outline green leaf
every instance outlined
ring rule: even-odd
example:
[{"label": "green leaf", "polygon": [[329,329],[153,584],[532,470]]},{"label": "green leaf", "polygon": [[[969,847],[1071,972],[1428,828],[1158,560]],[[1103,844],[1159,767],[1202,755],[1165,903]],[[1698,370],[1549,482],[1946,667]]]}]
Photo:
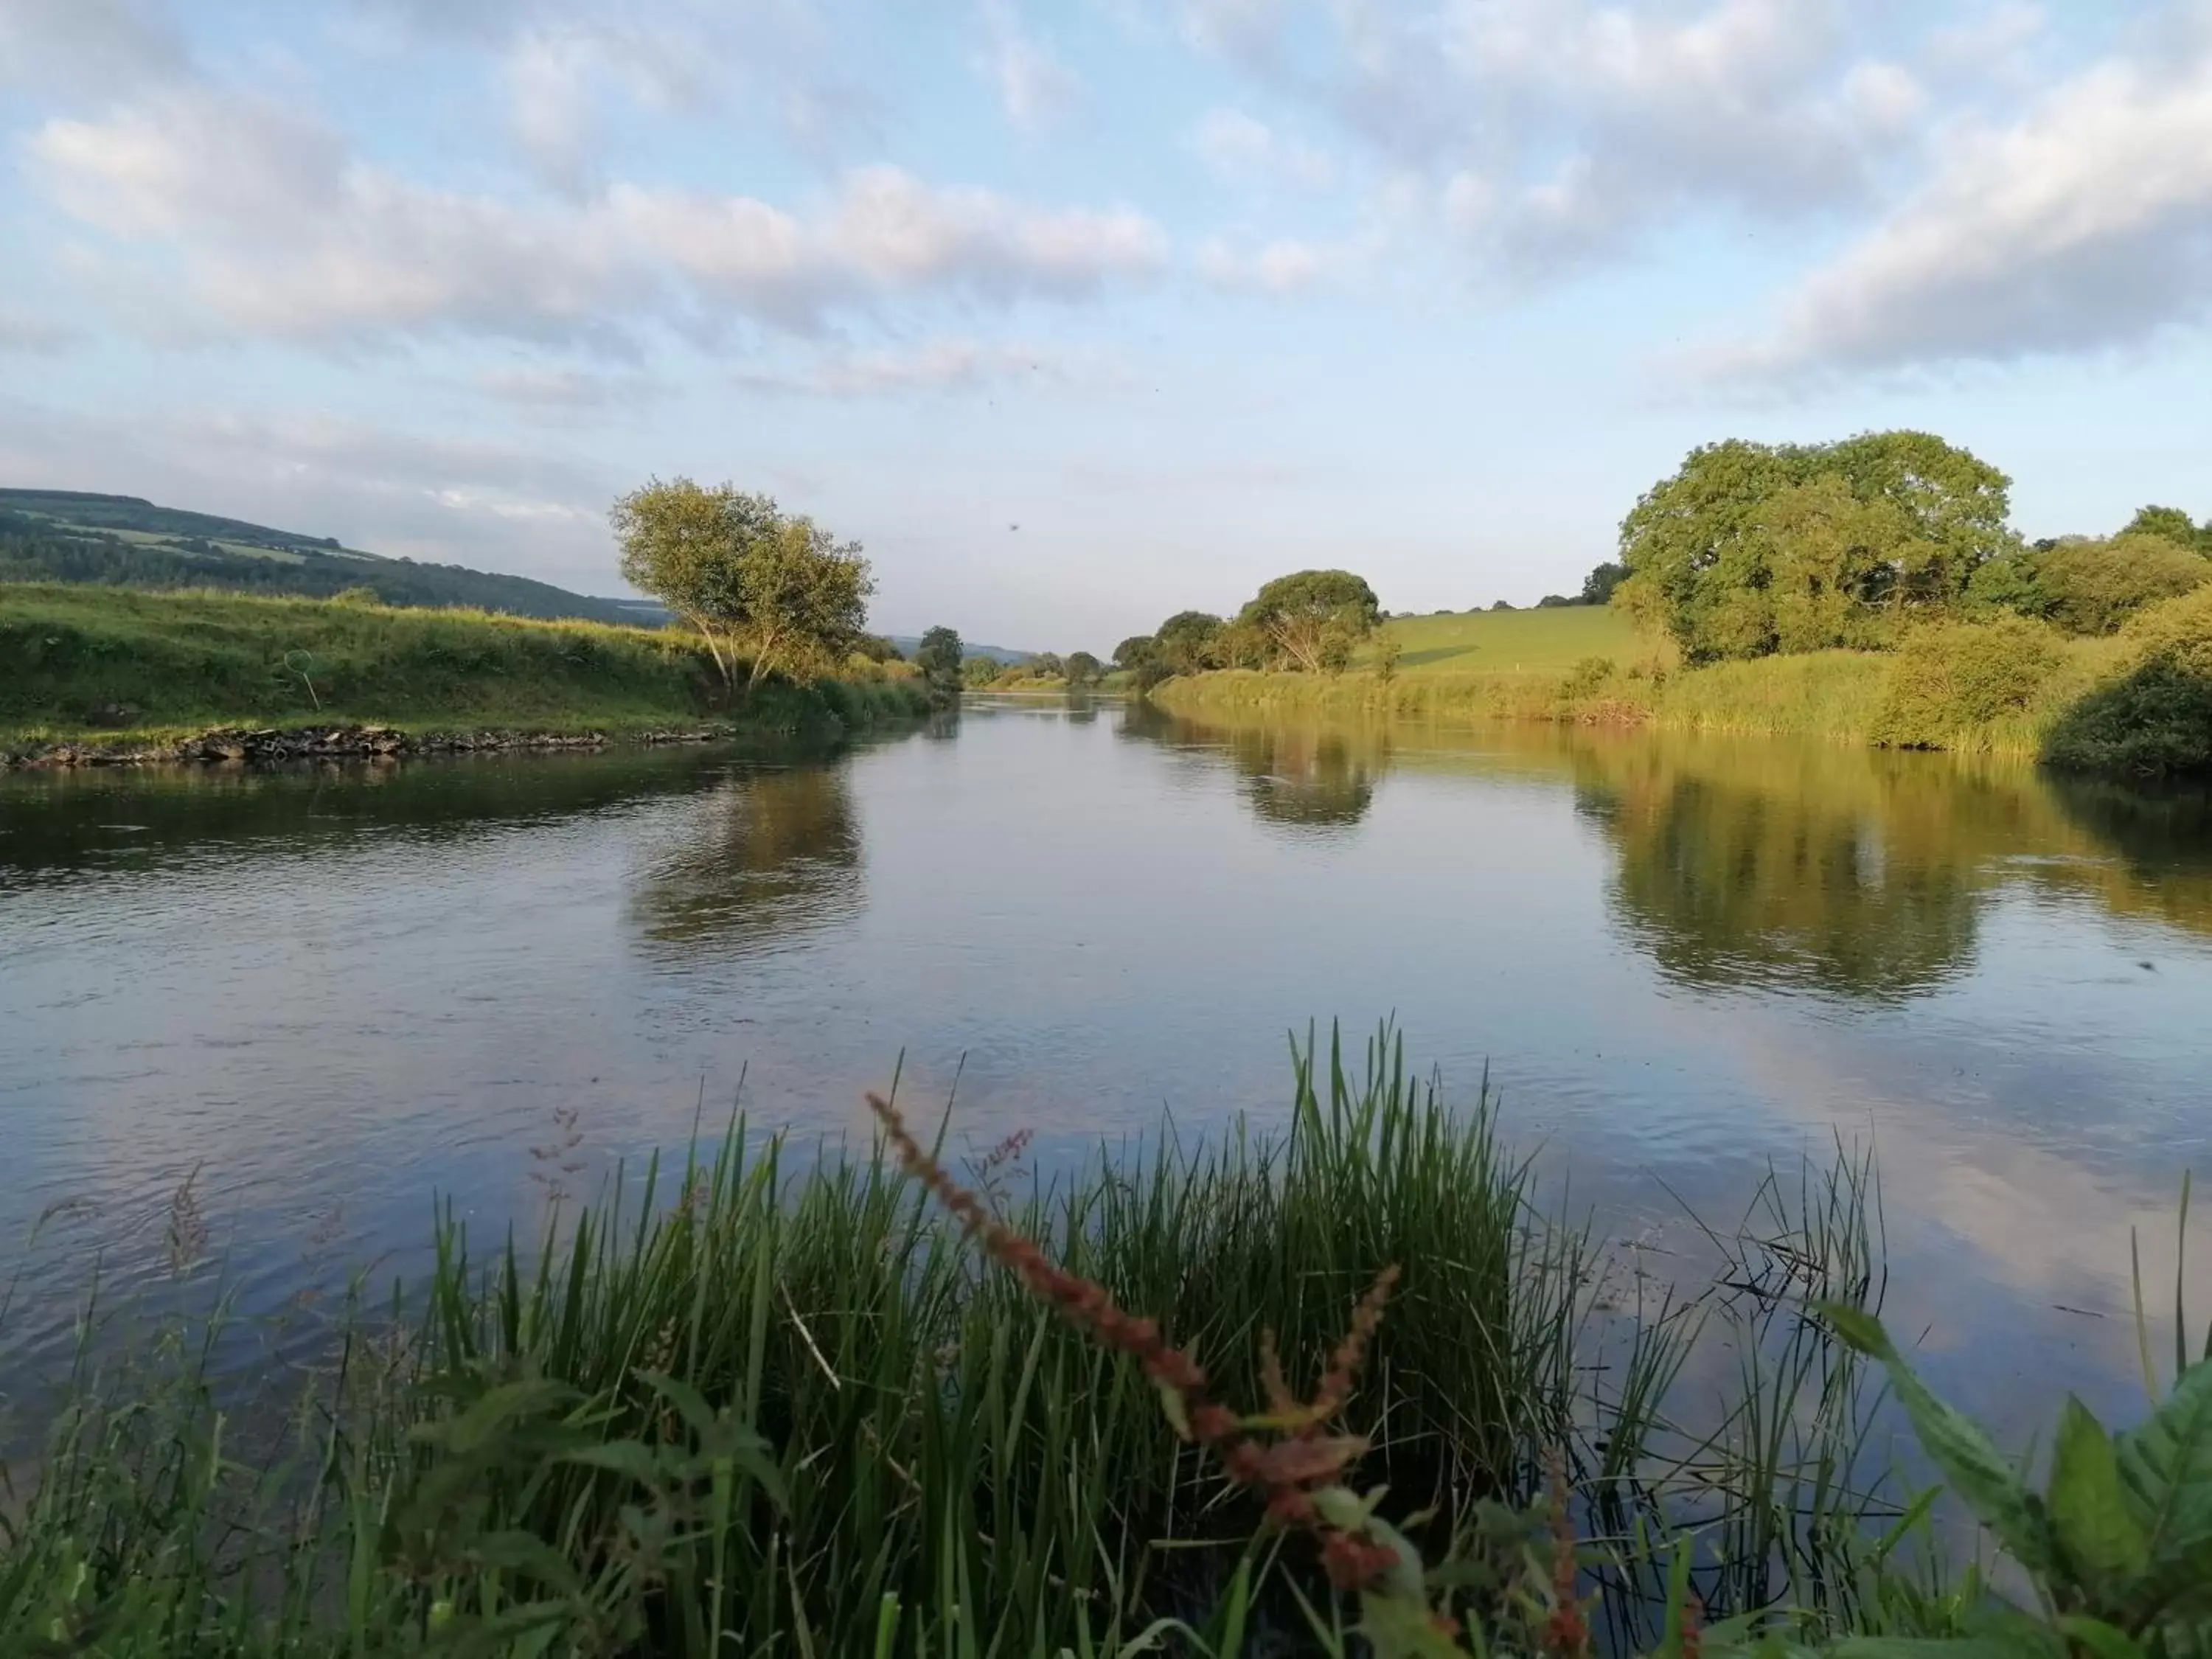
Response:
[{"label": "green leaf", "polygon": [[2149,1534],[2149,1553],[2155,1566],[2172,1565],[2212,1543],[2212,1363],[2200,1363],[2182,1375],[2168,1398],[2148,1420],[2118,1437],[2115,1449],[2118,1475],[2139,1522]]},{"label": "green leaf", "polygon": [[1885,1637],[1859,1637],[1841,1640],[1827,1650],[1831,1659],[2069,1659],[2066,1640],[2057,1632],[2044,1627],[2026,1627],[1957,1638],[1915,1638]]},{"label": "green leaf", "polygon": [[659,1460],[652,1450],[636,1441],[623,1441],[589,1445],[562,1454],[560,1462],[600,1469],[627,1477],[636,1484],[651,1488],[659,1486],[662,1472]]},{"label": "green leaf", "polygon": [[2112,1442],[2090,1411],[2070,1395],[2063,1411],[2056,1442],[2047,1498],[2051,1524],[2077,1583],[2089,1591],[2093,1605],[2118,1605],[2149,1565],[2151,1542],[2122,1485]]},{"label": "green leaf", "polygon": [[2146,1659],[2145,1650],[2125,1632],[2100,1620],[2083,1617],[2067,1617],[2059,1620],[2059,1628],[2077,1645],[2098,1659]]},{"label": "green leaf", "polygon": [[1877,1319],[1858,1309],[1823,1302],[1816,1309],[1845,1344],[1881,1361],[1923,1449],[1954,1491],[2014,1558],[2033,1573],[2047,1574],[2054,1564],[2050,1526],[2038,1499],[2026,1486],[2018,1470],[1972,1419],[1941,1400],[1914,1373]]}]

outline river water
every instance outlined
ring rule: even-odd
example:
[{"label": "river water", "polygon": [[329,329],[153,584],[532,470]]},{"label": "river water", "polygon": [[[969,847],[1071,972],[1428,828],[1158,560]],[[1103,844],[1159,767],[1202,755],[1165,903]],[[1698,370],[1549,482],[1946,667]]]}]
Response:
[{"label": "river water", "polygon": [[[2039,1422],[2069,1387],[2114,1410],[2136,1400],[2129,1245],[2139,1229],[2154,1304],[2171,1308],[2181,1172],[2212,1173],[2212,804],[2057,782],[2029,770],[1817,745],[1567,732],[1210,728],[1139,708],[984,701],[954,722],[804,764],[698,749],[276,771],[95,772],[0,777],[0,1235],[22,1273],[0,1343],[0,1376],[63,1348],[94,1257],[115,1290],[162,1282],[182,1220],[250,1311],[276,1310],[351,1268],[418,1267],[436,1195],[491,1229],[539,1213],[550,1187],[592,1190],[617,1160],[720,1126],[740,1090],[753,1124],[865,1135],[861,1091],[893,1076],[909,1104],[957,1097],[956,1145],[1035,1128],[1048,1160],[1097,1142],[1283,1111],[1286,1032],[1340,1018],[1354,1038],[1389,1015],[1462,1099],[1488,1074],[1547,1201],[1663,1251],[1696,1215],[1729,1222],[1765,1174],[1848,1146],[1874,1148],[1894,1280],[1890,1307],[1951,1388],[2007,1425]],[[2212,1258],[2191,1244],[2202,1315],[2212,1314]]]}]

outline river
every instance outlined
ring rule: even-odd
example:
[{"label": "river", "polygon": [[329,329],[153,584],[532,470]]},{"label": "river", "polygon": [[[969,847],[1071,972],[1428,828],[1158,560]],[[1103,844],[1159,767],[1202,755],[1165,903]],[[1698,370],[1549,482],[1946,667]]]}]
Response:
[{"label": "river", "polygon": [[[1488,1075],[1547,1201],[1663,1251],[1695,1214],[1730,1222],[1766,1171],[1869,1145],[1880,1166],[1896,1321],[1918,1338],[1945,1385],[2023,1433],[2070,1387],[2121,1413],[2136,1401],[2129,1243],[2140,1229],[2153,1302],[2171,1308],[2181,1171],[2212,1174],[2212,805],[1932,757],[1531,727],[1472,732],[1209,727],[1121,705],[980,700],[959,720],[803,764],[694,749],[277,771],[77,772],[0,777],[0,1235],[24,1269],[0,1342],[0,1376],[62,1351],[95,1255],[114,1294],[165,1282],[180,1219],[250,1313],[277,1311],[353,1269],[417,1267],[437,1194],[483,1229],[532,1222],[550,1188],[592,1191],[617,1160],[720,1127],[739,1093],[754,1126],[865,1135],[861,1092],[893,1077],[910,1105],[957,1097],[956,1145],[1033,1127],[1047,1161],[1097,1143],[1282,1112],[1287,1032],[1339,1018],[1355,1041],[1388,1016],[1463,1099]],[[2212,1256],[2192,1246],[2201,1317],[2212,1314]]]}]

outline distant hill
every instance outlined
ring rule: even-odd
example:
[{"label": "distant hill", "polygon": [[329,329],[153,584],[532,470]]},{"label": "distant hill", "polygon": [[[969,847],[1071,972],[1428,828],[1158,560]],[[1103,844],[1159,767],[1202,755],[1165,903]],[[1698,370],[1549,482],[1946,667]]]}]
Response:
[{"label": "distant hill", "polygon": [[94,493],[0,488],[0,580],[60,580],[159,588],[210,587],[326,598],[349,589],[368,589],[385,603],[404,606],[467,606],[536,618],[574,618],[648,626],[665,623],[667,613],[653,602],[586,596],[527,578],[381,556],[343,546],[335,538],[307,536],[244,521],[157,506],[142,498]]},{"label": "distant hill", "polygon": [[[986,655],[1002,664],[1012,665],[1024,661],[1037,653],[991,645],[963,641],[963,651],[967,656]],[[921,643],[920,636],[886,636],[902,656],[911,659]]]}]

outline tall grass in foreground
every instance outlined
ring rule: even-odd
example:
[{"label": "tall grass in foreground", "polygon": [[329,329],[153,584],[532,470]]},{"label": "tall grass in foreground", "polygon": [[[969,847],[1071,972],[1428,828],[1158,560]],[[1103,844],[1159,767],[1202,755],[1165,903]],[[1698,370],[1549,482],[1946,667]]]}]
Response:
[{"label": "tall grass in foreground", "polygon": [[[112,1360],[88,1338],[47,1445],[0,1495],[0,1652],[1002,1655],[1309,1652],[1335,1603],[1306,1540],[1264,1529],[1259,1499],[1177,1435],[1152,1382],[968,1251],[882,1153],[801,1161],[780,1138],[756,1145],[739,1124],[713,1150],[550,1227],[538,1247],[480,1246],[448,1217],[430,1283],[376,1316],[358,1308],[286,1413],[234,1419],[207,1363],[220,1315],[189,1322],[165,1346]],[[1875,1284],[1859,1185],[1816,1187],[1729,1239],[1729,1293],[1601,1316],[1606,1274],[1587,1237],[1532,1211],[1525,1168],[1502,1152],[1489,1096],[1455,1113],[1385,1033],[1355,1072],[1337,1050],[1294,1049],[1292,1114],[1279,1139],[1247,1131],[1024,1181],[1004,1148],[968,1176],[1005,1223],[1203,1358],[1218,1399],[1252,1407],[1275,1395],[1261,1358],[1272,1347],[1302,1396],[1380,1268],[1401,1276],[1342,1426],[1370,1447],[1352,1477],[1389,1485],[1391,1513],[1441,1556],[1479,1532],[1506,1540],[1557,1467],[1628,1635],[1666,1584],[1650,1540],[1677,1519],[1701,1528],[1696,1586],[1717,1611],[1808,1586],[1864,1508],[1847,1468],[1865,1419],[1852,1378],[1783,1331],[1776,1363],[1747,1361],[1742,1407],[1696,1427],[1670,1420],[1669,1383],[1715,1321],[1750,1339],[1802,1291],[1863,1300]],[[1501,1593],[1471,1577],[1462,1605],[1479,1632]]]}]

